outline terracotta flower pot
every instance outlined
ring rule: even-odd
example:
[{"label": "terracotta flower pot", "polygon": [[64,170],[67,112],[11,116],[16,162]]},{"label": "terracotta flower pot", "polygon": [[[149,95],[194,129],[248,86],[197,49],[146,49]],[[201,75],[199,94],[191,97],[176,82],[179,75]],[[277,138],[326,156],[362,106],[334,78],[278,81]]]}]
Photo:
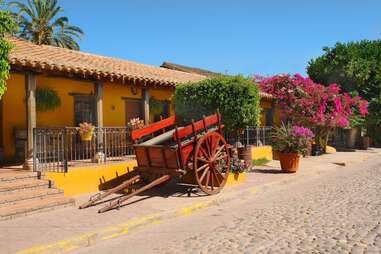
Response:
[{"label": "terracotta flower pot", "polygon": [[299,168],[300,155],[296,153],[281,153],[280,151],[279,156],[282,172],[289,173],[295,173]]}]

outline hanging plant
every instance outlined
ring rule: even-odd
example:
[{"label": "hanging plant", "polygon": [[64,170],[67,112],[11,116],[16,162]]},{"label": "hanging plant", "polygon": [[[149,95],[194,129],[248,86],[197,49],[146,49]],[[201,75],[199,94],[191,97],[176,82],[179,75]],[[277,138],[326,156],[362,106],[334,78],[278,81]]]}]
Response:
[{"label": "hanging plant", "polygon": [[49,88],[39,88],[41,89],[36,89],[36,110],[40,112],[44,112],[53,110],[61,106],[61,101],[59,97],[57,92]]},{"label": "hanging plant", "polygon": [[163,103],[159,100],[155,99],[154,97],[150,97],[149,103],[149,107],[150,113],[151,111],[153,115],[162,115],[164,111],[164,107]]}]

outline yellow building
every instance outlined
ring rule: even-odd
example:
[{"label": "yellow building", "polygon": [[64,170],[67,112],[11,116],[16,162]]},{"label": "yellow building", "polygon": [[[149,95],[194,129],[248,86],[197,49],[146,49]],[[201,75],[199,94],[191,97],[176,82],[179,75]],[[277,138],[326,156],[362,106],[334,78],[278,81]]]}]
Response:
[{"label": "yellow building", "polygon": [[[11,65],[11,73],[7,85],[7,90],[0,102],[0,146],[2,150],[3,161],[13,161],[22,155],[21,148],[27,139],[27,147],[31,150],[33,141],[33,127],[53,127],[76,126],[82,122],[90,122],[99,127],[108,126],[114,126],[123,127],[131,118],[139,117],[147,122],[157,117],[149,113],[149,99],[154,98],[163,104],[163,116],[172,114],[170,104],[175,85],[182,82],[202,80],[205,76],[185,73],[108,57],[101,56],[49,46],[39,46],[20,39],[10,38],[11,43],[15,46],[9,57]],[[42,89],[49,89],[55,91],[61,102],[58,108],[44,112],[36,111],[36,97]]]},{"label": "yellow building", "polygon": [[[25,168],[54,173],[47,176],[66,189],[65,182],[81,179],[81,192],[91,191],[94,185],[102,189],[100,182],[112,179],[120,173],[115,165],[105,168],[93,169],[96,162],[125,162],[127,157],[133,155],[128,138],[126,126],[131,119],[138,117],[147,123],[174,114],[171,100],[176,84],[191,81],[198,81],[208,77],[206,75],[146,65],[124,60],[44,45],[40,46],[21,39],[9,38],[14,47],[9,57],[11,68],[10,77],[7,82],[7,89],[0,101],[0,163],[24,162]],[[43,95],[43,90],[55,93],[60,101],[59,106],[48,111],[37,110],[35,98]],[[270,96],[263,94],[261,104],[263,110],[261,119],[262,125],[271,125],[276,118]],[[89,122],[96,126],[95,135],[91,142],[81,142],[76,126],[83,122]],[[153,98],[161,107],[160,116],[151,109],[150,102]],[[123,173],[133,167],[134,162],[130,157],[129,164],[124,165]],[[77,169],[79,165],[82,170],[68,172],[68,168]],[[89,177],[88,187],[84,181],[84,176]],[[78,193],[77,187],[68,193]],[[57,172],[66,172],[66,176],[62,176]]]}]

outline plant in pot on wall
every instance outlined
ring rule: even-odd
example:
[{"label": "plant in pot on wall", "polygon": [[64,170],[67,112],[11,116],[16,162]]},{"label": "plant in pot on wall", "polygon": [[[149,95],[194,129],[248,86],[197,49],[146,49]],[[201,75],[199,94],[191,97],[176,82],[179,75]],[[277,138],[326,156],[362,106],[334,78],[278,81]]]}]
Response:
[{"label": "plant in pot on wall", "polygon": [[39,88],[37,89],[36,90],[36,110],[39,112],[44,112],[54,110],[59,107],[60,107],[61,103],[60,97],[58,95],[56,91],[49,88]]},{"label": "plant in pot on wall", "polygon": [[91,123],[84,122],[79,124],[79,133],[82,141],[91,141],[92,139],[95,128]]},{"label": "plant in pot on wall", "polygon": [[131,137],[131,132],[134,130],[136,130],[144,128],[145,126],[144,120],[142,120],[139,118],[133,118],[127,123],[128,131],[128,136],[129,142],[132,142]]},{"label": "plant in pot on wall", "polygon": [[289,173],[293,173],[297,171],[299,167],[299,161],[301,156],[307,154],[308,145],[311,141],[314,135],[310,129],[305,127],[297,126],[293,126],[290,124],[283,124],[279,127],[274,128],[272,134],[272,138],[273,146],[274,150],[278,152],[281,166],[283,172]]}]

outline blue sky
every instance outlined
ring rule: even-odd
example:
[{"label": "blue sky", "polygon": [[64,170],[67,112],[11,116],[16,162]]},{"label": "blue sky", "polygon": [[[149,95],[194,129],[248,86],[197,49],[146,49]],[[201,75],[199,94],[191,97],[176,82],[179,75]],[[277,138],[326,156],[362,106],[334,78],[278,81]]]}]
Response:
[{"label": "blue sky", "polygon": [[377,39],[381,37],[381,0],[278,0],[253,1],[245,0],[94,0],[59,0],[60,5],[66,10],[64,14],[70,18],[72,24],[82,27],[86,33],[81,43],[81,49],[84,51],[127,59],[147,64],[158,65],[165,61],[209,69],[214,71],[248,75],[257,74],[267,75],[279,73],[304,73],[308,60],[321,54],[323,46],[333,46],[335,42],[365,39]]}]

